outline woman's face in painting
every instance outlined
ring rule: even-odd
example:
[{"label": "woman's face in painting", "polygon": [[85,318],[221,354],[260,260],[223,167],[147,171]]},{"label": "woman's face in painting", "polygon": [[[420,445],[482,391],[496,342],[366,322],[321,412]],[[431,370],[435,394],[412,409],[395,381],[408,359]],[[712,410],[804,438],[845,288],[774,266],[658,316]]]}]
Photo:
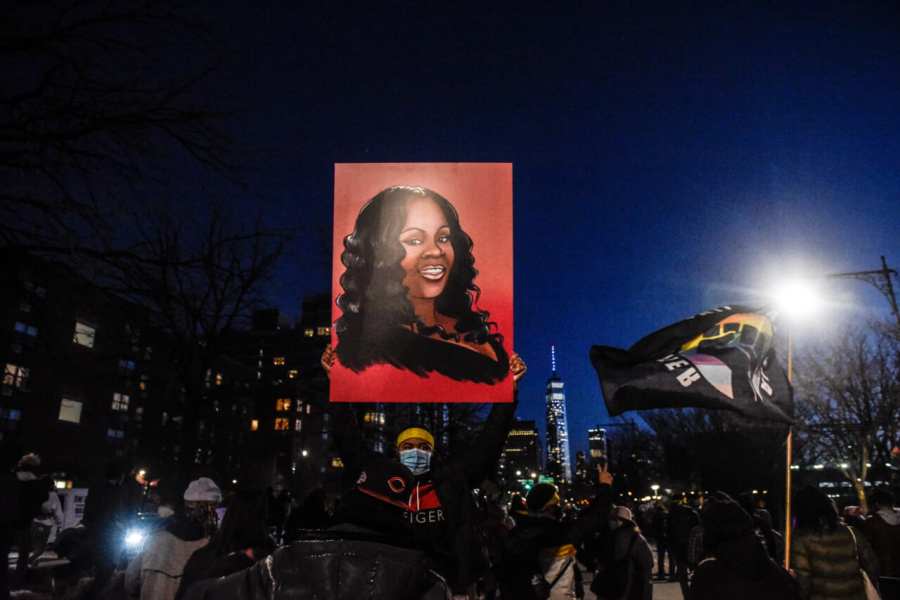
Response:
[{"label": "woman's face in painting", "polygon": [[405,272],[403,284],[408,289],[409,298],[430,299],[437,298],[444,290],[454,262],[454,251],[450,238],[451,231],[445,215],[437,203],[431,198],[414,197],[407,201],[406,220],[399,236],[399,241],[403,246],[406,254],[400,263]]}]

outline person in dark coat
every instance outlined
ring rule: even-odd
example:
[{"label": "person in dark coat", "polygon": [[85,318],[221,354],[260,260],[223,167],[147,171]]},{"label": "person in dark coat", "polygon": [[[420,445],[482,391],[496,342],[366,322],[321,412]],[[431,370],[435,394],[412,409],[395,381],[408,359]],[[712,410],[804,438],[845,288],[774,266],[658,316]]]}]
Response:
[{"label": "person in dark coat", "polygon": [[686,503],[685,497],[681,501],[673,502],[669,510],[668,531],[668,538],[670,555],[674,560],[675,568],[670,570],[669,581],[678,581],[682,590],[682,595],[687,596],[688,566],[688,542],[691,530],[699,523],[699,517],[696,511]]},{"label": "person in dark coat", "polygon": [[[608,526],[610,531],[608,549],[601,568],[595,576],[592,589],[601,600],[652,600],[652,578],[653,555],[648,543],[633,520],[632,512],[627,507],[617,506],[610,513]],[[604,585],[610,577],[622,582],[615,586]]]},{"label": "person in dark coat", "polygon": [[[396,442],[397,459],[413,472],[414,480],[408,499],[406,516],[412,529],[417,546],[423,549],[434,559],[437,571],[448,580],[456,593],[469,593],[476,583],[480,571],[486,572],[488,567],[479,548],[476,509],[472,491],[484,479],[489,476],[497,461],[512,424],[517,404],[517,396],[513,403],[494,403],[477,440],[464,451],[442,462],[436,457],[434,436],[424,427],[410,427],[399,433]],[[336,445],[348,472],[360,472],[376,455],[364,443],[356,418],[349,406],[340,403],[334,410],[334,429]],[[527,369],[520,357],[512,355],[509,362],[510,372],[517,382]],[[328,373],[335,360],[334,351],[328,347],[322,357],[322,365]]]},{"label": "person in dark coat", "polygon": [[[180,600],[200,594],[199,589],[211,583],[215,579],[226,576],[249,567],[266,556],[274,549],[274,545],[268,535],[266,527],[266,498],[261,492],[249,491],[241,491],[234,495],[229,503],[222,523],[213,536],[209,544],[195,551],[188,560],[185,566],[175,599]],[[199,587],[195,594],[194,587]]]},{"label": "person in dark coat", "polygon": [[883,600],[900,600],[900,508],[895,507],[893,495],[886,490],[877,490],[871,494],[870,503],[870,516],[863,526],[863,531],[872,547],[874,553],[878,560],[880,569],[880,589]]},{"label": "person in dark coat", "polygon": [[753,518],[735,501],[724,500],[720,498],[708,502],[701,515],[706,559],[701,560],[694,572],[688,597],[692,600],[759,600],[801,600],[799,585],[790,574],[770,558],[762,540],[754,529]]},{"label": "person in dark coat", "polygon": [[598,475],[598,485],[595,497],[590,506],[575,518],[561,522],[560,499],[556,487],[551,484],[539,484],[533,487],[526,499],[527,512],[521,513],[521,506],[513,515],[516,524],[508,536],[504,562],[500,570],[500,585],[502,597],[519,599],[538,598],[545,590],[551,598],[574,598],[576,577],[576,549],[585,540],[596,533],[605,523],[612,505],[612,475],[604,468]]},{"label": "person in dark coat", "polygon": [[277,550],[265,560],[257,563],[252,567],[215,581],[198,595],[191,591],[191,600],[298,600],[312,598],[335,600],[387,599],[394,600],[445,600],[449,590],[444,582],[431,569],[431,562],[426,554],[414,547],[411,524],[405,514],[413,478],[408,469],[389,459],[372,459],[359,475],[356,487],[344,494],[335,518],[337,524],[326,530],[306,532],[305,537]]},{"label": "person in dark coat", "polygon": [[652,534],[656,542],[658,559],[657,562],[657,578],[663,580],[667,579],[666,566],[666,557],[668,557],[669,573],[671,574],[674,568],[672,556],[669,549],[668,534],[668,511],[664,504],[661,502],[655,507],[651,523]]},{"label": "person in dark coat", "polygon": [[33,543],[32,532],[32,522],[34,518],[41,514],[43,504],[52,488],[49,480],[40,477],[34,472],[40,467],[41,461],[39,456],[35,454],[27,454],[20,459],[16,468],[15,477],[18,490],[18,514],[13,531],[13,538],[18,550],[18,558],[15,571],[16,581],[19,586],[24,585],[27,577],[28,564]]}]

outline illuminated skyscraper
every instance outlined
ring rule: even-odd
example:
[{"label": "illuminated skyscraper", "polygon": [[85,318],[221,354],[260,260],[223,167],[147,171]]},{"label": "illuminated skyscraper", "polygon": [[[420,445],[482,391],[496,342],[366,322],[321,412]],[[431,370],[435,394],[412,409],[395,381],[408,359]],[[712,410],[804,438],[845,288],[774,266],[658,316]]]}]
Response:
[{"label": "illuminated skyscraper", "polygon": [[592,467],[597,466],[599,460],[607,460],[607,449],[606,430],[598,425],[588,430],[589,454],[589,462]]},{"label": "illuminated skyscraper", "polygon": [[547,468],[547,472],[558,481],[571,481],[572,474],[568,436],[564,383],[558,373],[556,366],[555,346],[551,346],[551,357],[552,373],[547,382],[545,395],[546,403]]}]

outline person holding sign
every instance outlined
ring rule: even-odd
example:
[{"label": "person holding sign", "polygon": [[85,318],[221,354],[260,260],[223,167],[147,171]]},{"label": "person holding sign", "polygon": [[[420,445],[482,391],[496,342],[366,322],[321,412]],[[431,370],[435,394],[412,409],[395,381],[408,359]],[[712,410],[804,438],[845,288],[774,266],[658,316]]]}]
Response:
[{"label": "person holding sign", "polygon": [[357,216],[353,232],[344,237],[341,261],[345,269],[339,280],[343,291],[336,301],[342,315],[334,322],[337,339],[336,355],[341,365],[359,374],[374,365],[390,365],[423,377],[435,372],[455,380],[493,385],[504,379],[510,370],[510,358],[503,346],[503,338],[485,310],[477,307],[481,290],[475,282],[476,274],[473,241],[461,226],[457,211],[447,199],[431,189],[416,186],[396,185],[379,192],[366,203]]},{"label": "person holding sign", "polygon": [[[417,546],[426,551],[436,563],[436,570],[445,577],[456,592],[463,593],[475,583],[477,564],[480,554],[474,527],[472,490],[490,475],[490,470],[498,458],[512,424],[517,401],[510,403],[495,403],[477,440],[467,450],[444,461],[437,460],[435,454],[435,437],[425,427],[411,427],[399,432],[395,447],[397,460],[411,472],[412,476],[405,515]],[[334,434],[337,447],[348,473],[365,472],[366,465],[379,458],[365,446],[354,412],[344,403],[333,409],[335,420]],[[526,366],[518,355],[513,354],[510,360],[510,373],[516,382],[525,374]],[[335,362],[335,351],[329,347],[322,356],[322,365],[328,373]]]}]

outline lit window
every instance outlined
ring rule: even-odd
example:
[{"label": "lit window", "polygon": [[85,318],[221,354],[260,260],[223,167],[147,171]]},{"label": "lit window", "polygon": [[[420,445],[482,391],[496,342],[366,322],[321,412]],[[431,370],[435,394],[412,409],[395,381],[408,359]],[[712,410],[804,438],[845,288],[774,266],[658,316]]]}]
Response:
[{"label": "lit window", "polygon": [[331,466],[334,468],[342,468],[345,466],[344,465],[341,458],[339,457],[333,457],[331,461]]},{"label": "lit window", "polygon": [[292,401],[290,398],[280,398],[276,400],[276,411],[282,412],[285,411],[289,411],[291,407]]},{"label": "lit window", "polygon": [[375,424],[384,425],[385,421],[385,414],[381,412],[366,412],[363,419],[365,423],[371,423]]},{"label": "lit window", "polygon": [[61,401],[58,419],[60,420],[78,424],[80,423],[82,408],[82,403],[68,398],[63,397]]},{"label": "lit window", "polygon": [[250,427],[251,431],[257,431],[259,427],[259,422],[257,419],[253,419],[250,423]]},{"label": "lit window", "polygon": [[310,404],[306,404],[305,408],[307,416],[308,415],[310,414],[311,406]]},{"label": "lit window", "polygon": [[93,348],[94,346],[96,329],[88,324],[76,321],[74,331],[73,342],[79,345],[89,348]]},{"label": "lit window", "polygon": [[299,433],[302,429],[302,420],[300,419],[296,419],[295,421],[294,430]]},{"label": "lit window", "polygon": [[112,410],[122,412],[127,412],[129,405],[130,399],[129,395],[120,393],[114,393],[113,395]]},{"label": "lit window", "polygon": [[314,337],[315,333],[314,329],[310,328],[306,328],[304,331],[304,336],[310,338]]},{"label": "lit window", "polygon": [[330,335],[330,327],[317,327],[316,330],[316,334],[319,336],[325,336]]},{"label": "lit window", "polygon": [[273,357],[273,365],[278,366],[283,366],[285,363],[285,357],[281,356],[283,357]]},{"label": "lit window", "polygon": [[292,369],[288,371],[288,378],[290,379],[294,379],[298,376],[299,372],[297,369]]},{"label": "lit window", "polygon": [[218,372],[215,375],[214,381],[216,386],[221,386],[223,383],[223,377],[222,373]]},{"label": "lit window", "polygon": [[36,327],[31,325],[26,324],[21,322],[16,322],[14,325],[14,330],[19,333],[26,335],[30,337],[35,337],[38,331]]},{"label": "lit window", "polygon": [[290,419],[284,418],[276,418],[275,420],[274,429],[277,431],[286,431],[290,429]]},{"label": "lit window", "polygon": [[107,433],[107,437],[110,439],[124,439],[125,435],[124,430],[108,428]]},{"label": "lit window", "polygon": [[8,363],[5,366],[3,382],[4,386],[25,390],[27,389],[30,372],[28,368]]}]

